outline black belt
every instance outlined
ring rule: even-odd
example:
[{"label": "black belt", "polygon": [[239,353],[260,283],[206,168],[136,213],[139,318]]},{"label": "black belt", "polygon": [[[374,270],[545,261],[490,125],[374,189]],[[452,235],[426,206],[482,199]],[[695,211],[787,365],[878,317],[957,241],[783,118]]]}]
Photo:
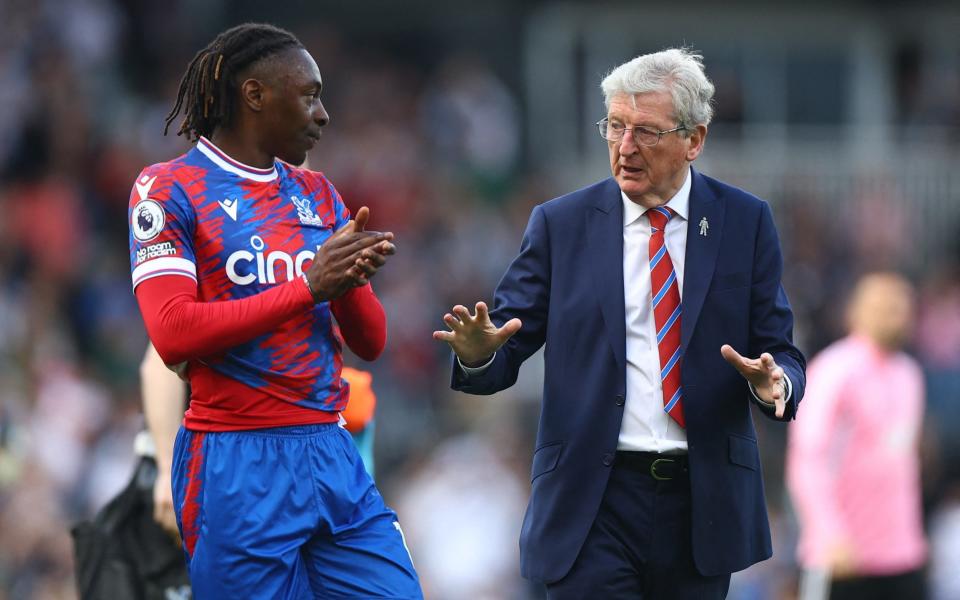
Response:
[{"label": "black belt", "polygon": [[626,451],[617,451],[614,466],[646,474],[661,482],[687,476],[689,470],[687,454],[663,454],[652,452]]}]

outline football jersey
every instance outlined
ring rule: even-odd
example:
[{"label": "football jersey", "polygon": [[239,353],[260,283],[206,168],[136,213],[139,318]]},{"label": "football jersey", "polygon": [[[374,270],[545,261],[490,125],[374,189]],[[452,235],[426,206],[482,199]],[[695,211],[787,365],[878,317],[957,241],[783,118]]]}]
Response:
[{"label": "football jersey", "polygon": [[[170,275],[192,278],[197,284],[199,302],[214,302],[245,298],[298,277],[307,269],[320,245],[349,220],[349,213],[333,185],[320,173],[293,167],[279,160],[269,169],[251,168],[230,158],[206,138],[201,138],[193,149],[173,161],[152,165],[142,171],[132,190],[128,214],[130,229],[129,240],[133,287],[151,278]],[[328,302],[319,303],[274,330],[216,355],[188,361],[185,370],[191,385],[191,404],[184,423],[189,428],[204,430],[244,429],[327,421],[346,405],[349,385],[340,378],[342,340]]]}]

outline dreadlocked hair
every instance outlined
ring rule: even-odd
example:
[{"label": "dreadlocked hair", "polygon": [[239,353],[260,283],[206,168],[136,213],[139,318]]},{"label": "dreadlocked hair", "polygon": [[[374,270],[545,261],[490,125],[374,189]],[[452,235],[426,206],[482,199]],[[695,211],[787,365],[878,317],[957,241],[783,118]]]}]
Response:
[{"label": "dreadlocked hair", "polygon": [[255,62],[290,48],[302,48],[300,41],[290,32],[268,24],[258,23],[245,23],[222,32],[207,46],[194,56],[181,80],[175,105],[166,118],[164,130],[165,136],[173,120],[182,112],[183,116],[177,135],[186,135],[188,140],[195,141],[201,136],[209,137],[218,126],[230,124],[236,103],[237,87],[236,75]]}]

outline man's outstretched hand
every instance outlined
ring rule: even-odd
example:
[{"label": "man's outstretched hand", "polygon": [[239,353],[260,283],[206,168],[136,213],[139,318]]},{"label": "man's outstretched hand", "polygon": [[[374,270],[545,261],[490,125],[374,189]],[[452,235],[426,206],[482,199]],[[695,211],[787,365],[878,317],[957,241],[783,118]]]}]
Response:
[{"label": "man's outstretched hand", "polygon": [[755,389],[758,397],[764,402],[775,405],[775,414],[777,418],[782,418],[785,412],[786,402],[786,383],[783,369],[777,365],[770,353],[764,353],[757,359],[751,359],[741,355],[729,345],[725,344],[721,348],[721,354],[725,360],[735,368]]},{"label": "man's outstretched hand", "polygon": [[464,366],[471,367],[480,366],[487,362],[497,350],[501,346],[521,328],[521,321],[515,317],[498,329],[490,319],[486,304],[479,301],[475,307],[476,313],[472,316],[468,309],[461,305],[455,306],[450,313],[444,315],[443,320],[450,330],[433,332],[433,339],[446,342],[450,345]]}]

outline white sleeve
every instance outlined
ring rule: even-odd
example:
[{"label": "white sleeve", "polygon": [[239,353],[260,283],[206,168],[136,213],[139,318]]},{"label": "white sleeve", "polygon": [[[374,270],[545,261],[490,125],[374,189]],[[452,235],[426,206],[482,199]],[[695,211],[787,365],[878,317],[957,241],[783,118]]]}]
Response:
[{"label": "white sleeve", "polygon": [[458,365],[461,369],[468,377],[474,375],[480,374],[487,370],[493,362],[497,354],[493,354],[488,361],[484,364],[478,367],[468,367],[463,364],[457,356],[456,360]]}]

